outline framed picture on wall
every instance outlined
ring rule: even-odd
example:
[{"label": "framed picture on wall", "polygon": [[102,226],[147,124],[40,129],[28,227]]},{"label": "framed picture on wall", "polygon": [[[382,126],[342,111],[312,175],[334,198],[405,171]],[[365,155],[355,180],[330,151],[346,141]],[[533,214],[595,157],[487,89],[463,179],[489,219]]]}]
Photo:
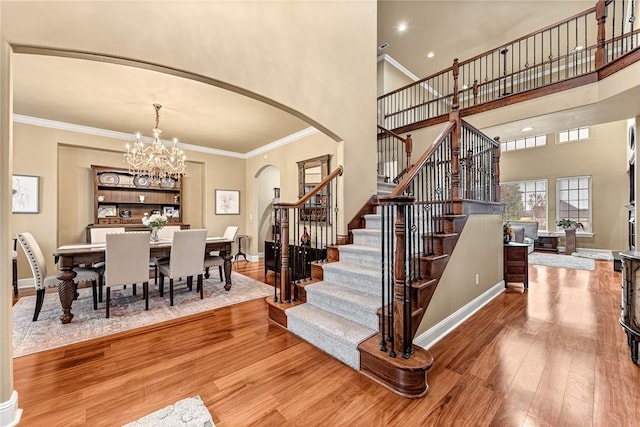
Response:
[{"label": "framed picture on wall", "polygon": [[39,213],[39,176],[17,175],[12,175],[12,213]]},{"label": "framed picture on wall", "polygon": [[215,211],[216,215],[234,215],[240,213],[239,204],[239,196],[240,192],[237,190],[221,190],[215,189]]}]

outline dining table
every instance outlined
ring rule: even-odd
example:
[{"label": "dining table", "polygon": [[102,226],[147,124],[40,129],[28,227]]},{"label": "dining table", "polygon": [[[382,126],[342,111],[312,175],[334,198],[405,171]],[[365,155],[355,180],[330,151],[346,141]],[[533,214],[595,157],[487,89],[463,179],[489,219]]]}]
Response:
[{"label": "dining table", "polygon": [[[105,261],[105,243],[88,243],[86,244],[72,244],[59,246],[53,253],[55,261],[58,266],[57,279],[59,279],[58,291],[62,309],[61,322],[65,324],[70,323],[74,316],[71,310],[76,291],[73,280],[76,274],[73,268],[84,265],[91,265]],[[205,247],[205,253],[218,250],[224,261],[225,290],[230,291],[232,284],[231,280],[232,260],[232,246],[233,240],[225,239],[221,237],[207,237]],[[150,258],[170,257],[172,239],[161,239],[156,242],[150,242]]]}]

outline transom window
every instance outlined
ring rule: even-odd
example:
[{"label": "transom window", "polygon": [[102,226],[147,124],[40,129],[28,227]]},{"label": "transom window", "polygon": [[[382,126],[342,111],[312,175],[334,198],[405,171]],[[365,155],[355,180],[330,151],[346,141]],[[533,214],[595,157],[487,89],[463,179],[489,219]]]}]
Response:
[{"label": "transom window", "polygon": [[582,223],[585,232],[592,232],[591,221],[591,177],[587,176],[560,178],[556,179],[557,191],[557,220],[562,219],[570,219],[574,221]]},{"label": "transom window", "polygon": [[575,128],[562,131],[559,132],[559,137],[558,142],[561,143],[580,140],[587,139],[590,137],[590,127],[581,127],[579,128]]},{"label": "transom window", "polygon": [[541,135],[518,139],[501,143],[501,151],[512,151],[521,149],[530,148],[546,145],[547,141],[547,137],[545,133],[545,135]]},{"label": "transom window", "polygon": [[525,181],[502,183],[500,192],[501,200],[505,205],[504,220],[518,221],[522,220],[527,221],[536,221],[540,230],[547,230],[547,180],[533,180],[529,181]]}]

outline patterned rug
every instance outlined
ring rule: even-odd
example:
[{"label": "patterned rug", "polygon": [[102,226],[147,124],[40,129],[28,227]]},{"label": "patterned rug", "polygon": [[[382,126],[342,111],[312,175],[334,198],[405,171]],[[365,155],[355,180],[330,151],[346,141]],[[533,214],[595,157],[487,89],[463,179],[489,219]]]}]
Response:
[{"label": "patterned rug", "polygon": [[13,307],[13,356],[17,357],[150,325],[243,302],[268,296],[273,294],[273,287],[232,271],[232,287],[229,292],[224,290],[224,285],[215,274],[204,281],[204,299],[200,299],[194,282],[193,291],[188,291],[185,280],[174,285],[174,307],[169,306],[168,280],[165,284],[165,297],[161,298],[154,286],[150,283],[149,311],[145,311],[142,296],[142,286],[138,285],[138,295],[133,297],[131,287],[124,289],[112,288],[112,296],[110,318],[105,319],[105,303],[99,303],[98,310],[93,310],[91,288],[79,289],[79,299],[73,302],[72,311],[74,318],[70,324],[62,324],[59,319],[62,312],[58,296],[54,293],[46,295],[38,321],[32,322],[35,303],[35,296],[22,297]]},{"label": "patterned rug", "polygon": [[177,427],[181,426],[190,427],[215,427],[210,413],[199,396],[184,399],[150,414],[138,420],[123,426],[124,427]]},{"label": "patterned rug", "polygon": [[542,265],[554,267],[588,270],[595,270],[595,262],[593,259],[587,258],[576,257],[568,255],[546,254],[534,252],[528,255],[528,263],[532,265]]}]

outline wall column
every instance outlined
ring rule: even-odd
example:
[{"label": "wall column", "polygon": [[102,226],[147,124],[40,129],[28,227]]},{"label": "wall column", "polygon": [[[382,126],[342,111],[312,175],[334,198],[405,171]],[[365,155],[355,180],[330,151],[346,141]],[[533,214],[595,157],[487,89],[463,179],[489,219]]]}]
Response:
[{"label": "wall column", "polygon": [[[12,88],[10,70],[11,48],[4,38],[4,33],[0,39],[0,214],[0,278],[0,283],[7,284],[11,283],[11,262],[10,250],[11,246],[10,225],[11,217],[12,137]],[[21,417],[22,410],[18,408],[18,398],[17,393],[13,388],[12,337],[12,287],[8,286],[0,286],[0,426],[13,426],[17,424]],[[2,19],[2,8],[0,4],[0,23]]]}]

